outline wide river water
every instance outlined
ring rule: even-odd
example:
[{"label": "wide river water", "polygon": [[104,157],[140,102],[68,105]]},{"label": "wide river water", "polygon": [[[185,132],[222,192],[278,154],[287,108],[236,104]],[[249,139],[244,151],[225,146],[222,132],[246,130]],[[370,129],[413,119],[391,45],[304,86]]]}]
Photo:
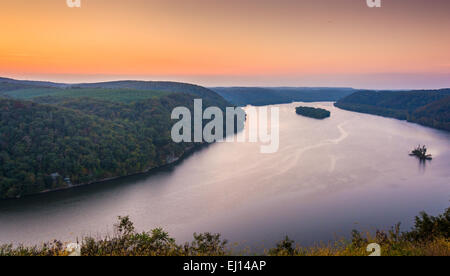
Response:
[{"label": "wide river water", "polygon": [[[328,241],[338,237],[347,237],[352,229],[373,230],[377,227],[385,229],[402,221],[402,230],[409,229],[413,224],[415,215],[422,211],[435,215],[444,211],[450,204],[450,134],[398,120],[340,110],[331,103],[309,103],[304,105],[327,108],[333,114],[330,119],[316,120],[296,115],[295,108],[298,104],[280,105],[280,147],[278,153],[261,155],[259,143],[216,143],[193,154],[175,166],[162,169],[143,175],[15,200],[0,201],[0,243],[13,243],[36,244],[55,239],[73,241],[84,235],[100,236],[113,233],[113,225],[119,215],[129,215],[139,231],[162,227],[180,242],[191,240],[194,232],[209,232],[222,233],[223,237],[231,241],[257,248],[266,248],[272,246],[286,235],[304,245],[310,245],[320,241]],[[426,144],[435,159],[425,165],[407,154],[418,144]]]}]

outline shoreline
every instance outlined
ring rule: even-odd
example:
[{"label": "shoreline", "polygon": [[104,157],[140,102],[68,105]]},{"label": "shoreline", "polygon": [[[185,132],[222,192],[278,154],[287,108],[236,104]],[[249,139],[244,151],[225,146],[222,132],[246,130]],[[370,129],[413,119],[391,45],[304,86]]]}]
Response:
[{"label": "shoreline", "polygon": [[377,112],[375,111],[370,111],[362,110],[361,108],[353,106],[346,105],[342,105],[335,101],[334,105],[335,107],[346,111],[358,113],[365,114],[387,118],[394,119],[401,121],[403,121],[436,130],[443,131],[449,133],[450,133],[450,129],[448,129],[444,127],[437,127],[423,122],[419,120],[413,120],[408,117],[409,114],[405,114],[405,118],[384,113],[385,111],[386,110],[381,110]]},{"label": "shoreline", "polygon": [[134,176],[143,175],[161,169],[167,168],[173,166],[175,166],[190,156],[190,155],[195,153],[210,145],[211,144],[203,143],[189,147],[178,157],[172,160],[165,164],[160,166],[153,167],[141,172],[133,173],[121,176],[112,177],[93,181],[86,183],[79,184],[73,185],[66,187],[61,187],[53,189],[50,189],[35,193],[25,195],[18,197],[12,197],[8,198],[0,199],[0,202],[5,201],[11,201],[18,200],[35,196],[58,192],[88,186],[126,178]]}]

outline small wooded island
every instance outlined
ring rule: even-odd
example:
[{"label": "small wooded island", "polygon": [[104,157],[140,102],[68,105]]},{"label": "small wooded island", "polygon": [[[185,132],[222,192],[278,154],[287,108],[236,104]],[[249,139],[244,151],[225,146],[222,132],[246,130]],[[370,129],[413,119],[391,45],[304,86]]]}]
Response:
[{"label": "small wooded island", "polygon": [[324,109],[300,106],[296,108],[296,113],[300,115],[312,118],[319,119],[324,119],[330,117],[331,115],[330,111]]}]

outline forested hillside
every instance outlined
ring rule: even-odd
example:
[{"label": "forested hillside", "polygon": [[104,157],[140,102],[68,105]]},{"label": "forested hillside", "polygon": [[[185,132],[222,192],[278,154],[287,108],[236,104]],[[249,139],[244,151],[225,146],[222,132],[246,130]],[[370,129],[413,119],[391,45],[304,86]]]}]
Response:
[{"label": "forested hillside", "polygon": [[[182,93],[194,95],[200,98],[206,98],[217,103],[217,105],[222,105],[227,103],[222,96],[204,87],[186,83],[154,81],[120,81],[93,83],[75,84],[69,84],[48,82],[36,81],[17,80],[5,78],[0,78],[0,96],[27,99],[40,96],[48,96],[54,93],[58,96],[64,96],[60,94],[78,94],[78,96],[74,95],[73,97],[80,97],[80,93],[88,93],[85,91],[93,91],[98,90],[97,93],[89,93],[92,95],[81,95],[91,97],[97,95],[102,90],[107,92],[109,91],[116,92],[133,93],[143,95],[138,91],[143,91],[155,93],[164,94],[163,92],[172,93]],[[109,100],[110,94],[105,95]],[[79,89],[78,93],[75,89]]]},{"label": "forested hillside", "polygon": [[450,131],[450,89],[443,89],[441,90],[402,91],[397,92],[393,91],[363,91],[355,93],[338,101],[335,105],[340,108],[352,111],[360,112],[406,120],[431,127]]},{"label": "forested hillside", "polygon": [[239,106],[253,105],[256,106],[289,103],[297,101],[306,102],[331,101],[336,101],[355,92],[355,90],[351,88],[319,88],[285,87],[272,88],[256,87],[217,87],[211,89],[230,102]]},{"label": "forested hillside", "polygon": [[38,98],[47,98],[51,97],[56,98],[79,98],[88,97],[103,100],[107,99],[109,101],[128,103],[147,99],[156,98],[170,94],[172,92],[154,91],[144,90],[122,89],[89,88],[85,89],[75,88],[28,88],[26,89],[21,89],[10,91],[0,92],[0,96],[3,96],[16,99],[30,100],[34,100]]},{"label": "forested hillside", "polygon": [[[223,98],[206,89],[190,90],[193,86],[186,85],[189,89],[184,93],[165,91],[155,91],[126,88],[77,88],[41,87],[34,85],[7,82],[0,83],[0,87],[4,88],[0,95],[0,198],[9,198],[78,185],[144,172],[150,169],[165,165],[177,160],[194,147],[199,146],[203,143],[173,143],[170,133],[172,126],[176,121],[171,120],[171,113],[174,107],[184,106],[193,110],[193,99],[202,98],[204,107],[217,106],[223,109],[229,105]],[[178,84],[178,89],[182,90],[183,84]]]},{"label": "forested hillside", "polygon": [[21,80],[17,80],[8,78],[4,78],[0,77],[0,87],[1,87],[8,84],[10,85],[14,85],[20,88],[16,88],[18,89],[22,88],[39,87],[56,87],[60,88],[69,86],[67,85],[69,84],[56,83],[44,81],[37,81]]},{"label": "forested hillside", "polygon": [[182,83],[173,82],[149,81],[117,81],[113,82],[94,83],[86,84],[75,84],[70,87],[87,88],[95,88],[118,89],[147,90],[156,91],[166,92],[185,93],[217,100],[222,102],[223,98],[209,89],[197,85]]}]

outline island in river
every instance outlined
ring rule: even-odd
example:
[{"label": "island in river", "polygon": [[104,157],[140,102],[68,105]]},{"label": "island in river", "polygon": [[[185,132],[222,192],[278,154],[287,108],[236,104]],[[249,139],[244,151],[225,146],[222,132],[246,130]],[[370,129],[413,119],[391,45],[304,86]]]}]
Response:
[{"label": "island in river", "polygon": [[319,119],[324,119],[330,117],[331,115],[330,111],[323,109],[319,108],[307,107],[301,106],[296,108],[296,113],[300,115],[312,118]]}]

